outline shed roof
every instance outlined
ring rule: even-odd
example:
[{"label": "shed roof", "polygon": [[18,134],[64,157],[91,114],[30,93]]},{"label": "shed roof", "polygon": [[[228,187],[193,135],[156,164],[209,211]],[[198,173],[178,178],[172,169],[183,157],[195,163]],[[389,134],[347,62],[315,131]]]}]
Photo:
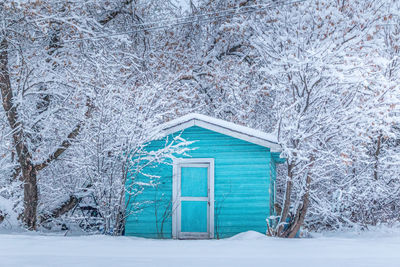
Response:
[{"label": "shed roof", "polygon": [[273,152],[280,152],[281,148],[279,144],[275,135],[258,130],[247,127],[223,120],[200,114],[194,113],[190,113],[179,118],[172,120],[161,125],[160,127],[164,136],[175,132],[180,131],[193,126],[197,126],[203,128],[223,134],[246,141],[252,143],[269,148]]}]

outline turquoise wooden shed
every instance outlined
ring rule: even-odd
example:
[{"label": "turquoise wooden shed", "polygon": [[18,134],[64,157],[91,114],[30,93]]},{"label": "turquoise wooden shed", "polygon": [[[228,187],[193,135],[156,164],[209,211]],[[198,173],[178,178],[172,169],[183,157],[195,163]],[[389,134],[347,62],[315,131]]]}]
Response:
[{"label": "turquoise wooden shed", "polygon": [[280,157],[280,147],[275,136],[270,134],[222,120],[199,114],[189,114],[171,121],[161,126],[162,136],[157,140],[151,141],[146,147],[149,151],[162,149],[168,142],[176,137],[191,142],[188,146],[189,150],[184,155],[178,154],[172,159],[150,164],[143,169],[143,174],[135,176],[135,182],[154,185],[142,188],[142,192],[134,197],[127,197],[127,217],[125,227],[125,235],[129,235],[154,238],[201,239],[223,238],[232,236],[241,232],[252,230],[265,233],[267,228],[266,219],[274,213],[276,165],[285,161]]}]

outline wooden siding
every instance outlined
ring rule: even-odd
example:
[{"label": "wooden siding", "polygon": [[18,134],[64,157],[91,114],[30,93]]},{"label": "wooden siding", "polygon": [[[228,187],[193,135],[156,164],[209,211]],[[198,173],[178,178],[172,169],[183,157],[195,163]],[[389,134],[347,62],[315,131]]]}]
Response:
[{"label": "wooden siding", "polygon": [[[193,158],[215,158],[215,238],[221,238],[228,237],[244,231],[253,230],[263,233],[266,231],[266,219],[270,213],[271,202],[270,198],[273,182],[275,178],[275,162],[268,148],[257,145],[195,126],[186,129],[181,133],[181,137],[188,141],[197,141],[189,146],[194,149],[187,153]],[[140,208],[127,218],[125,235],[131,235],[155,238],[172,238],[172,212],[171,208],[172,190],[172,165],[167,164],[154,164],[144,169],[145,173],[157,176],[161,178],[150,178],[142,175],[136,178],[136,181],[148,182],[152,179],[155,186],[147,186],[143,192],[134,201],[141,204]],[[165,140],[157,140],[150,143],[147,149],[154,150],[162,148],[165,144]],[[128,212],[133,208],[128,203]]]}]

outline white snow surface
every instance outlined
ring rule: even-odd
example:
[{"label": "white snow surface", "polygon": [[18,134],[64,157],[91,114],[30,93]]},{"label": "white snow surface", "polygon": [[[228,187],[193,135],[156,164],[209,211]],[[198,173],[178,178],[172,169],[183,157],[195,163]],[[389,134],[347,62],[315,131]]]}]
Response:
[{"label": "white snow surface", "polygon": [[36,266],[40,267],[55,266],[166,266],[217,266],[222,267],[243,266],[247,267],[252,266],[308,267],[313,266],[330,267],[363,266],[400,266],[400,231],[380,231],[363,234],[352,233],[348,234],[320,234],[313,238],[293,239],[282,239],[267,237],[259,233],[250,231],[228,239],[218,240],[157,240],[128,237],[92,236],[76,236],[25,234],[0,234],[0,266]]}]

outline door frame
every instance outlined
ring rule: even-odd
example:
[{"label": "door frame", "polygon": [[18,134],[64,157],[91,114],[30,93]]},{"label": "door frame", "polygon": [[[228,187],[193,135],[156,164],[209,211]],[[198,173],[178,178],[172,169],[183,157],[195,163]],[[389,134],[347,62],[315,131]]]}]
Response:
[{"label": "door frame", "polygon": [[[214,238],[214,158],[178,158],[173,160],[172,203],[172,238],[177,239],[201,239]],[[207,183],[208,187],[208,194],[207,217],[207,233],[186,232],[182,233],[181,231],[181,202],[182,200],[180,187],[181,181],[181,167],[208,167],[208,179]]]}]

